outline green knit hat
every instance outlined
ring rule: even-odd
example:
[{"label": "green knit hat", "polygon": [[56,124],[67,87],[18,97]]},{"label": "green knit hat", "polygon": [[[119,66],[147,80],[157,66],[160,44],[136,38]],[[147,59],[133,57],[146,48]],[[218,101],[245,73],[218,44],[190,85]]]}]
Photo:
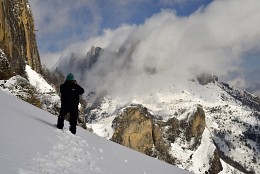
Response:
[{"label": "green knit hat", "polygon": [[66,80],[69,81],[74,80],[74,75],[70,73],[67,75],[67,76]]}]

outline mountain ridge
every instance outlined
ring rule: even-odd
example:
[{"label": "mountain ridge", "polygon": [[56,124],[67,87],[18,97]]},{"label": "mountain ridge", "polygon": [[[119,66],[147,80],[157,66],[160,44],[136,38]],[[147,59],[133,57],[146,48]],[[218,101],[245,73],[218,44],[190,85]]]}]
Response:
[{"label": "mountain ridge", "polygon": [[[176,118],[180,120],[186,119],[190,112],[188,111],[197,104],[202,105],[206,116],[206,126],[211,133],[210,140],[212,137],[212,145],[216,147],[221,158],[226,159],[230,158],[229,163],[243,172],[248,173],[257,173],[258,171],[257,163],[259,156],[259,148],[257,145],[259,142],[259,117],[259,112],[251,105],[246,105],[242,102],[221,88],[223,84],[218,82],[210,83],[206,85],[202,85],[197,82],[190,81],[187,89],[175,87],[168,91],[166,90],[153,94],[135,97],[136,98],[129,103],[120,101],[120,99],[106,97],[100,102],[100,106],[89,112],[89,117],[95,119],[89,122],[88,126],[93,128],[93,131],[102,136],[106,137],[107,135],[105,130],[108,126],[104,126],[103,130],[97,125],[107,121],[111,115],[116,118],[120,115],[122,108],[126,107],[131,107],[132,102],[140,104],[147,108],[155,117],[166,121],[172,118]],[[246,155],[240,152],[236,155],[237,151],[246,151],[250,154]],[[172,146],[173,147],[178,148],[182,146],[181,144]],[[251,163],[252,158],[254,158],[256,163]],[[158,96],[155,101],[152,96]],[[198,171],[189,170],[195,173],[198,173]],[[248,159],[243,162],[242,158]],[[121,108],[118,110],[115,108]],[[236,129],[237,133],[234,132]]]}]

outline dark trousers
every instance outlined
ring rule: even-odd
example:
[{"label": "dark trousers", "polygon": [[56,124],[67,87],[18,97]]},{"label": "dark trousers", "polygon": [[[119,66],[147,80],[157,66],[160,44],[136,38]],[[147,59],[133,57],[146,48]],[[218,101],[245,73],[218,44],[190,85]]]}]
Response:
[{"label": "dark trousers", "polygon": [[61,129],[64,127],[64,120],[67,113],[71,114],[70,115],[69,124],[70,122],[70,129],[71,133],[76,134],[76,128],[78,116],[78,107],[73,107],[69,109],[68,109],[61,107],[60,112],[60,114],[58,118],[57,125],[58,128]]}]

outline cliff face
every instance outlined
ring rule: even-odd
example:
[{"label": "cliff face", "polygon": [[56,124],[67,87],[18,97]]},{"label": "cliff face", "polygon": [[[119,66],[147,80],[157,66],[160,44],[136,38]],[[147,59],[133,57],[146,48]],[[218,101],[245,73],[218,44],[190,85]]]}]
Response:
[{"label": "cliff face", "polygon": [[0,70],[0,79],[6,79],[16,74],[24,75],[25,64],[30,65],[36,72],[40,73],[42,70],[40,59],[36,42],[35,31],[34,26],[34,22],[30,8],[27,0],[0,0],[0,48],[7,59],[8,60],[0,60],[0,67],[6,67]]}]

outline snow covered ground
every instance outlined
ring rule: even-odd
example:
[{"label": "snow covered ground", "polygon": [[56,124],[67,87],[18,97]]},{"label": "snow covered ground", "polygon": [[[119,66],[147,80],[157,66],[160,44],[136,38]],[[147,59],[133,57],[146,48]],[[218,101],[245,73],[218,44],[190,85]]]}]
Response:
[{"label": "snow covered ground", "polygon": [[56,117],[47,112],[33,106],[12,96],[0,91],[0,108],[1,112],[0,121],[0,169],[1,173],[10,174],[16,173],[23,174],[73,174],[99,173],[108,174],[159,174],[175,174],[186,174],[188,172],[173,166],[124,147],[100,137],[83,129],[78,128],[76,136],[71,134],[68,130],[68,123],[65,124],[65,130],[57,130],[54,125],[56,122]]},{"label": "snow covered ground", "polygon": [[26,65],[25,70],[26,68],[26,72],[27,78],[22,77],[18,75],[14,76],[7,80],[0,80],[0,90],[17,97],[30,103],[36,103],[36,105],[44,110],[49,112],[55,115],[59,115],[60,102],[60,98],[56,91],[54,87],[48,84],[44,78],[39,74],[33,70],[32,70],[30,66]]},{"label": "snow covered ground", "polygon": [[43,77],[33,70],[32,69],[29,65],[26,65],[25,69],[28,77],[28,79],[31,85],[33,86],[42,93],[47,93],[56,92],[54,88],[46,82],[46,81]]}]

